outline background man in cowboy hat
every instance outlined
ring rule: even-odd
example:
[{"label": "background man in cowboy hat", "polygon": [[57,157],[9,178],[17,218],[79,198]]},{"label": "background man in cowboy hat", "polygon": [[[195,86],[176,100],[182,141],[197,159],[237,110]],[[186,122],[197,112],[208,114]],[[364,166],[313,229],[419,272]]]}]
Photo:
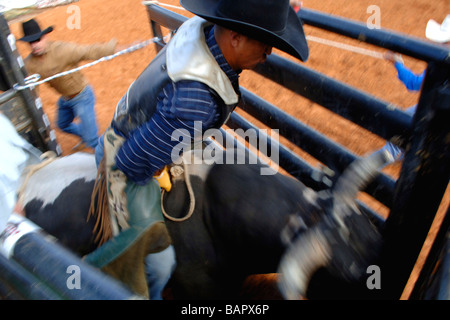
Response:
[{"label": "background man in cowboy hat", "polygon": [[[100,175],[107,187],[110,215],[117,218],[115,238],[100,247],[97,252],[115,252],[111,248],[135,228],[132,221],[128,226],[126,217],[141,216],[139,226],[147,230],[157,221],[163,221],[159,204],[160,200],[160,188],[153,177],[164,166],[173,162],[172,152],[179,141],[172,140],[172,133],[179,128],[187,137],[202,136],[207,129],[218,128],[225,122],[240,100],[239,75],[243,69],[250,69],[265,61],[275,47],[305,62],[308,57],[308,48],[301,22],[287,0],[181,0],[179,4],[197,16],[183,24],[169,43],[153,60],[131,86],[118,104],[111,124],[96,148],[96,157],[100,174],[104,165],[106,172]],[[150,265],[157,263],[173,264],[175,260],[151,261]],[[134,207],[151,208],[137,213]],[[201,134],[194,133],[200,122]],[[88,257],[88,261],[95,263],[95,256]],[[136,231],[135,238],[141,236]]]},{"label": "background man in cowboy hat", "polygon": [[[51,26],[42,31],[36,20],[32,19],[22,24],[24,36],[18,40],[29,43],[31,51],[30,55],[24,59],[26,67],[28,72],[40,74],[42,79],[46,78],[58,73],[72,69],[77,67],[80,62],[86,60],[95,60],[108,55],[113,54],[116,50],[116,40],[112,40],[105,44],[80,45],[58,41],[52,41],[47,38],[47,34],[54,30]],[[82,140],[82,145],[86,144],[88,147],[95,148],[98,142],[98,128],[94,109],[95,103],[94,91],[80,71],[49,81],[49,85],[62,95],[58,101],[58,112],[57,123],[59,128],[65,132],[79,136]],[[73,121],[76,117],[80,120],[78,124]]]}]

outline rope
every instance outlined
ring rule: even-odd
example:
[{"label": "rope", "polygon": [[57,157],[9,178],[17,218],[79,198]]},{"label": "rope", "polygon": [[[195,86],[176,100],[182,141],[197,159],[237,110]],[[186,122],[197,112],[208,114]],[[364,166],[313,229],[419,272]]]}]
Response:
[{"label": "rope", "polygon": [[143,6],[144,5],[148,5],[155,4],[161,6],[165,6],[171,8],[187,11],[186,9],[180,6],[178,6],[162,3],[158,1],[142,1]]},{"label": "rope", "polygon": [[183,159],[181,158],[182,160],[183,168],[179,167],[179,171],[175,175],[172,169],[174,169],[177,167],[173,167],[171,170],[172,174],[176,176],[181,174],[184,172],[186,187],[187,188],[190,199],[190,205],[188,213],[183,217],[181,218],[176,218],[171,216],[166,212],[163,204],[164,196],[166,192],[163,189],[161,196],[161,209],[164,216],[165,217],[170,220],[176,222],[181,222],[185,221],[191,217],[194,211],[195,207],[195,197],[191,183],[189,177],[187,167],[185,164]]},{"label": "rope", "polygon": [[119,56],[136,51],[145,47],[152,43],[162,40],[158,37],[154,37],[154,38],[144,41],[113,54],[108,56],[103,57],[90,63],[81,66],[73,69],[56,74],[40,81],[37,81],[41,78],[39,74],[34,74],[26,78],[25,79],[25,85],[14,84],[13,88],[18,91],[28,89],[52,80],[56,78],[62,77],[67,75],[95,65],[101,62],[111,60]]}]

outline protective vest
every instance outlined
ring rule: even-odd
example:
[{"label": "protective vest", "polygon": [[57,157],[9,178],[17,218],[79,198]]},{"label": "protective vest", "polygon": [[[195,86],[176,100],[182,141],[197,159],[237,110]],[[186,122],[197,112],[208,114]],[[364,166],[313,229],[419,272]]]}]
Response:
[{"label": "protective vest", "polygon": [[183,24],[178,30],[176,34],[166,47],[162,49],[136,80],[132,83],[127,92],[118,103],[112,123],[115,132],[125,137],[133,130],[150,120],[156,108],[158,95],[161,91],[170,81],[175,82],[182,80],[190,80],[202,82],[208,86],[219,107],[219,118],[213,127],[218,128],[224,124],[238,103],[240,98],[239,89],[233,87],[228,77],[220,67],[206,44],[204,30],[210,23],[198,17],[194,17]]}]

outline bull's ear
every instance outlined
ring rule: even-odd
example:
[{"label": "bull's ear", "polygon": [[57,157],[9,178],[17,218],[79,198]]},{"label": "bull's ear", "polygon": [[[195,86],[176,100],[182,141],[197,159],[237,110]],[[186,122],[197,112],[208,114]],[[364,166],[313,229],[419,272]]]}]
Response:
[{"label": "bull's ear", "polygon": [[306,232],[308,230],[308,226],[305,222],[301,216],[296,213],[289,215],[289,219],[288,222],[281,232],[280,236],[283,243],[286,247],[288,247],[293,244],[296,238],[302,235],[302,233]]},{"label": "bull's ear", "polygon": [[333,198],[331,190],[322,190],[318,192],[317,191],[318,198],[317,196],[317,200],[318,206],[319,206],[326,212],[328,212],[333,206]]},{"label": "bull's ear", "polygon": [[334,205],[334,200],[332,194],[330,190],[322,190],[317,193],[317,197],[313,208],[310,208],[308,217],[310,225],[316,225],[321,221],[328,215],[329,215]]}]

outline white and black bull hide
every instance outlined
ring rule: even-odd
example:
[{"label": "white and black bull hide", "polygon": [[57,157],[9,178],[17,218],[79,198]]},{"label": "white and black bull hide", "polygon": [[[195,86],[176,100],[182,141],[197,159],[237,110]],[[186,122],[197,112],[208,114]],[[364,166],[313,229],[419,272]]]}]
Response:
[{"label": "white and black bull hide", "polygon": [[[56,238],[61,244],[81,257],[93,252],[99,245],[97,234],[93,231],[100,229],[96,226],[97,220],[94,216],[89,217],[89,210],[97,173],[97,169],[94,155],[86,153],[76,153],[68,156],[58,158],[33,173],[26,181],[21,195],[22,203],[27,218],[34,222],[47,232]],[[148,229],[122,253],[112,261],[101,267],[103,271],[126,284],[134,292],[144,297],[149,297],[144,260],[148,254],[159,252],[168,246],[170,240],[163,224],[155,223]]]},{"label": "white and black bull hide", "polygon": [[[310,230],[322,235],[331,234],[331,242],[336,236],[329,232],[339,224],[339,234],[352,234],[326,252],[327,256],[313,267],[299,265],[301,276],[309,277],[319,267],[329,268],[334,275],[343,275],[344,280],[356,280],[362,265],[368,265],[376,252],[374,245],[381,241],[376,230],[356,209],[355,205],[346,206],[346,214],[337,219],[329,209],[339,207],[333,199],[334,194],[330,192],[316,193],[297,180],[278,173],[274,175],[261,175],[261,164],[217,164],[210,166],[205,164],[185,165],[189,173],[188,180],[194,191],[195,205],[193,215],[181,222],[165,219],[175,250],[177,265],[170,283],[174,299],[204,299],[237,298],[247,275],[277,272],[283,255],[291,244],[291,230],[296,226],[295,248],[302,244],[303,237],[307,246],[312,243]],[[59,239],[67,247],[84,255],[96,246],[92,233],[93,221],[86,222],[95,175],[94,155],[81,154],[76,162],[74,156],[57,159],[65,169],[55,175],[51,166],[42,168],[40,172],[42,181],[54,181],[53,185],[57,191],[58,197],[49,199],[50,191],[39,192],[39,185],[29,186],[28,191],[36,196],[24,206],[28,217]],[[162,198],[167,215],[181,219],[187,214],[191,202],[184,175],[174,178],[172,190]],[[310,284],[302,278],[302,288],[290,288],[291,295],[284,292],[286,298],[292,298],[294,293],[305,295],[303,283]],[[317,261],[317,252],[308,249],[306,257],[302,251],[302,259]],[[71,183],[65,182],[63,188],[57,180],[68,178],[69,172],[75,172]],[[358,267],[349,277],[347,270],[340,270],[356,263]],[[301,263],[295,258],[288,264],[290,268]],[[355,240],[362,240],[356,248],[348,242]],[[299,276],[289,269],[290,277]],[[345,255],[338,255],[343,246]],[[351,196],[352,202],[356,194]]]},{"label": "white and black bull hide", "polygon": [[23,192],[23,205],[27,217],[59,240],[63,245],[82,256],[93,251],[97,246],[93,232],[96,219],[87,219],[97,172],[94,155],[86,153],[77,153],[66,157],[60,157],[34,173],[29,179]]}]

